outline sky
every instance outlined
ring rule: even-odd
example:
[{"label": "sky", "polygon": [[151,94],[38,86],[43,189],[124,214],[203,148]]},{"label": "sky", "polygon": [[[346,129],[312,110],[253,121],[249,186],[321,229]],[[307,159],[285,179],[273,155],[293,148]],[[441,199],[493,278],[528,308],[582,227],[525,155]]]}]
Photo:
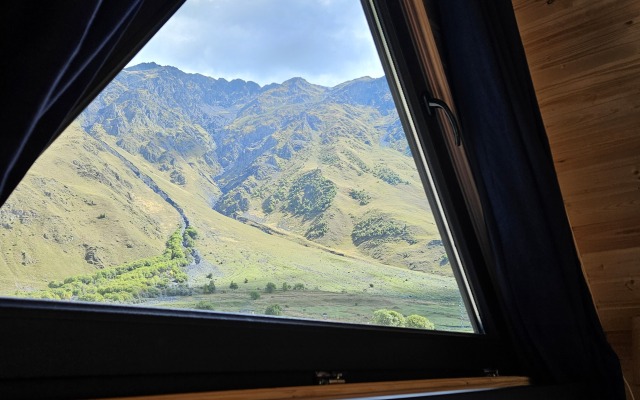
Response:
[{"label": "sky", "polygon": [[152,61],[162,65],[170,65],[190,73],[198,73],[215,78],[251,80],[259,84],[280,83],[292,77],[302,77],[311,83],[327,86],[333,86],[346,81],[364,76],[379,77],[384,74],[359,0],[188,0],[131,62],[129,66]]}]

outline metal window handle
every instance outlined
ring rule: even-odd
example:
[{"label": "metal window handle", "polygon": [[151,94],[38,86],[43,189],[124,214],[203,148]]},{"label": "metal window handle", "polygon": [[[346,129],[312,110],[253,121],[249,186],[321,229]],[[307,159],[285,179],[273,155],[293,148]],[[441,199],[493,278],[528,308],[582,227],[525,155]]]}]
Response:
[{"label": "metal window handle", "polygon": [[443,101],[439,99],[431,97],[428,93],[424,95],[424,100],[428,114],[432,116],[432,110],[436,108],[442,109],[448,119],[451,126],[453,130],[456,147],[461,145],[461,138],[460,129],[456,118],[451,110],[447,104]]}]

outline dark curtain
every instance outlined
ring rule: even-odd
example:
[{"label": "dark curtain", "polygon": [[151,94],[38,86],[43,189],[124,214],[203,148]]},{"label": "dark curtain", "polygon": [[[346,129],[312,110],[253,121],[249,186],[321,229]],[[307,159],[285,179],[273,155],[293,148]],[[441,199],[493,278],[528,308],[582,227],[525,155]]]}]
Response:
[{"label": "dark curtain", "polygon": [[2,109],[0,120],[2,128],[0,151],[0,204],[1,206],[38,156],[125,64],[179,6],[184,0],[125,0],[111,1],[89,0],[61,1],[30,1],[14,0],[3,3],[0,15],[2,59],[0,63],[0,96]]},{"label": "dark curtain", "polygon": [[440,30],[441,48],[451,88],[463,129],[463,141],[479,188],[495,262],[490,268],[511,332],[524,363],[529,366],[532,377],[541,383],[593,382],[601,384],[602,398],[624,398],[624,387],[618,359],[606,340],[585,282],[566,215],[545,130],[541,118],[518,30],[511,2],[506,0],[477,1],[448,0],[436,2],[433,15]]}]

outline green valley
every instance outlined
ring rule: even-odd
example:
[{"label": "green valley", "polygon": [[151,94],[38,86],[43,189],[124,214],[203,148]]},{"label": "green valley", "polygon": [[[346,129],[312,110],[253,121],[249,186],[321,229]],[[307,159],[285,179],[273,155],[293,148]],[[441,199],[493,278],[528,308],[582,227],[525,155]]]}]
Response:
[{"label": "green valley", "polygon": [[0,212],[0,295],[116,303],[273,315],[368,324],[372,323],[420,328],[471,331],[469,319],[407,143],[385,79],[360,78],[331,88],[310,84],[300,77],[262,87],[250,81],[215,79],[149,63],[125,69],[40,158]]}]

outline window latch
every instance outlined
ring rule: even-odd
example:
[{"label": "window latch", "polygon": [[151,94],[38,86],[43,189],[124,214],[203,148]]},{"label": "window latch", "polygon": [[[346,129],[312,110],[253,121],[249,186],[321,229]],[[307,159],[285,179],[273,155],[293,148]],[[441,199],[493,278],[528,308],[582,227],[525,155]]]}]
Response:
[{"label": "window latch", "polygon": [[319,371],[315,372],[317,384],[320,385],[343,384],[346,383],[342,372],[337,372],[333,371],[329,372],[325,371]]},{"label": "window latch", "polygon": [[451,110],[447,104],[443,100],[433,97],[428,92],[423,95],[423,100],[425,104],[427,112],[430,116],[434,115],[435,109],[441,109],[446,115],[453,130],[456,147],[461,145],[461,138],[460,129],[456,118]]}]

